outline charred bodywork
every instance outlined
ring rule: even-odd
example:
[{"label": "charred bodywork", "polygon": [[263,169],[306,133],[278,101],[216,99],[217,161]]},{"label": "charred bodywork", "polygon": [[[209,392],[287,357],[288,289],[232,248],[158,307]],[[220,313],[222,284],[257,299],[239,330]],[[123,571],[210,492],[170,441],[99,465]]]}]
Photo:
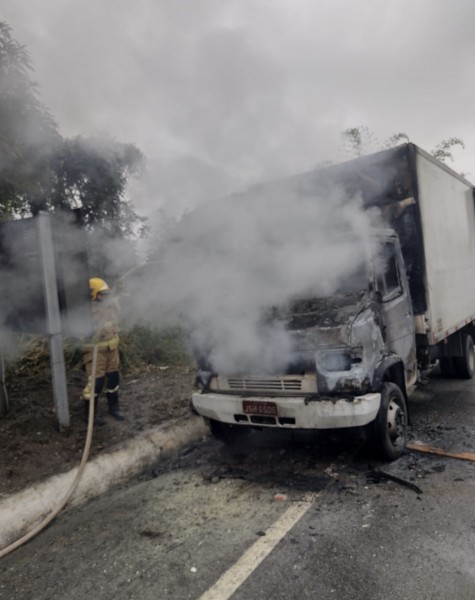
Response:
[{"label": "charred bodywork", "polygon": [[402,258],[396,236],[387,232],[376,237],[373,246],[374,256],[346,286],[330,297],[321,298],[309,297],[294,299],[287,306],[269,309],[265,318],[267,323],[278,322],[284,325],[291,342],[292,352],[285,371],[277,375],[253,375],[240,373],[218,374],[213,372],[213,367],[201,358],[198,362],[200,366],[197,382],[202,390],[227,394],[266,396],[304,396],[313,400],[336,396],[350,400],[355,396],[377,390],[381,383],[381,373],[387,365],[399,364],[402,370],[400,376],[402,390],[416,373],[414,328],[407,283],[401,264]]},{"label": "charred bodywork", "polygon": [[198,379],[203,389],[222,393],[264,396],[299,396],[304,395],[312,400],[332,395],[351,398],[356,394],[364,394],[371,390],[377,367],[388,353],[382,336],[380,311],[368,291],[357,294],[349,294],[322,299],[305,299],[294,302],[288,309],[287,329],[292,342],[293,353],[285,373],[281,375],[255,376],[240,374],[216,374],[209,370],[201,370]]},{"label": "charred bodywork", "polygon": [[[415,337],[410,298],[397,236],[389,232],[380,232],[372,245],[373,254],[356,276],[347,280],[343,288],[327,298],[309,297],[293,299],[287,306],[270,309],[264,319],[283,323],[291,342],[292,352],[284,373],[263,375],[214,373],[212,365],[201,357],[197,383],[198,390],[193,396],[193,404],[197,412],[213,423],[311,429],[341,428],[366,425],[376,420],[383,403],[384,380],[396,381],[405,396],[406,385],[411,383],[416,372]],[[405,401],[397,397],[391,406],[399,414],[396,403]]]},{"label": "charred bodywork", "polygon": [[[280,319],[290,340],[291,356],[280,374],[256,376],[241,373],[216,375],[211,364],[199,373],[200,391],[193,395],[193,403],[198,413],[212,421],[233,427],[237,424],[316,428],[337,428],[364,425],[384,457],[393,460],[402,453],[407,435],[407,390],[417,382],[418,370],[432,367],[438,359],[443,375],[471,378],[475,375],[474,248],[474,188],[470,182],[413,144],[406,144],[371,155],[254,187],[234,199],[259,201],[265,195],[294,198],[329,198],[337,188],[345,202],[356,203],[378,217],[371,221],[372,226],[390,228],[393,233],[381,233],[376,252],[363,255],[369,266],[363,287],[325,293],[324,284],[313,294],[302,294],[288,306],[273,310],[272,318]],[[341,233],[340,219],[328,229],[333,233]],[[322,278],[332,280],[332,273],[324,272]],[[312,263],[307,261],[308,272],[312,273]],[[361,256],[358,249],[350,258]],[[300,253],[305,258],[306,246]]]},{"label": "charred bodywork", "polygon": [[412,383],[416,373],[415,330],[409,291],[397,236],[389,232],[380,232],[375,238],[362,269],[345,280],[344,286],[329,297],[313,297],[295,298],[285,307],[271,309],[265,317],[284,323],[292,351],[285,371],[280,375],[215,374],[211,364],[204,362],[197,378],[199,391],[193,395],[192,402],[196,412],[209,420],[211,429],[218,436],[243,425],[292,428],[323,429],[373,426],[382,454],[387,458],[394,459],[403,451],[407,432],[406,384]]},{"label": "charred bodywork", "polygon": [[365,393],[370,390],[376,366],[384,354],[384,344],[378,322],[377,310],[367,291],[359,294],[347,294],[324,299],[305,300],[293,303],[289,321],[289,327],[294,349],[297,356],[305,357],[307,363],[312,360],[317,382],[317,388],[320,395]]}]

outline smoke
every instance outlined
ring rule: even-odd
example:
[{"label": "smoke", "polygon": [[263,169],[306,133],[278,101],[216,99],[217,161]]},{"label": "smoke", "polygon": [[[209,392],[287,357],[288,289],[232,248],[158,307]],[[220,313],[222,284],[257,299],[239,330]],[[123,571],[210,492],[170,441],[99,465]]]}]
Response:
[{"label": "smoke", "polygon": [[0,299],[0,331],[35,334],[57,334],[62,332],[68,336],[80,337],[92,334],[88,281],[89,277],[85,233],[73,220],[73,214],[59,213],[54,215],[42,214],[38,217],[0,223],[0,270],[2,281],[2,295]]},{"label": "smoke", "polygon": [[361,198],[357,195],[349,198],[346,189],[326,182],[311,174],[256,186],[245,192],[203,206],[185,216],[164,248],[163,260],[153,268],[143,270],[128,282],[129,299],[128,310],[157,324],[179,323],[187,327],[191,347],[205,356],[217,372],[248,372],[272,373],[284,368],[292,350],[291,341],[282,323],[265,320],[265,314],[273,307],[280,307],[297,297],[321,297],[332,295],[364,260],[369,228],[377,215],[363,210]]},{"label": "smoke", "polygon": [[[328,175],[330,170],[311,172],[258,185],[218,201],[211,201],[188,213],[178,222],[171,221],[160,251],[158,263],[134,270],[119,281],[125,326],[144,322],[159,328],[180,325],[187,332],[190,349],[220,372],[235,373],[274,373],[284,370],[292,354],[292,341],[282,321],[267,317],[297,298],[330,297],[357,271],[367,254],[369,230],[379,219],[379,214],[364,209],[362,195]],[[0,315],[5,326],[13,306],[13,316],[24,320],[12,329],[34,333],[58,333],[48,329],[39,254],[34,237],[39,235],[33,218],[6,224],[2,241],[3,281],[7,282],[7,291],[0,304]],[[61,219],[54,228],[53,243],[63,311],[63,334],[81,337],[91,334],[91,324],[87,282],[89,276],[107,277],[103,268],[89,273],[83,244],[77,235],[77,228]],[[106,264],[121,265],[123,274],[133,265],[133,248],[128,240],[116,240],[101,254]],[[28,227],[32,227],[29,246],[17,233],[22,227],[28,234]]]},{"label": "smoke", "polygon": [[[197,2],[104,0],[100,3],[47,0],[37,4],[27,0],[3,0],[2,15],[12,27],[14,35],[31,53],[42,97],[65,135],[105,135],[136,144],[148,158],[149,171],[146,189],[132,195],[142,213],[150,214],[158,203],[175,215],[211,197],[217,198],[253,182],[308,168],[325,159],[336,159],[340,134],[345,128],[367,123],[382,141],[398,131],[406,131],[414,142],[429,150],[443,138],[458,136],[467,143],[458,169],[471,171],[474,157],[472,91],[473,1],[459,0],[457,12],[447,2],[371,2],[363,7],[350,0],[293,3],[288,0],[252,2],[248,0],[201,0]],[[432,27],[420,31],[419,22],[429,18]]]}]

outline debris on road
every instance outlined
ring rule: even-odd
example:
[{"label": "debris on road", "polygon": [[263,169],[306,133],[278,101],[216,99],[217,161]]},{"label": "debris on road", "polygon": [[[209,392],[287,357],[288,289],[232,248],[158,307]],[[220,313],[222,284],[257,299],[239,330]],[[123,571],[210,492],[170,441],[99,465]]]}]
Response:
[{"label": "debris on road", "polygon": [[408,481],[385,472],[376,469],[372,469],[371,471],[367,473],[367,481],[371,483],[379,483],[386,480],[392,481],[401,485],[407,487],[418,494],[422,494],[423,492],[418,486]]},{"label": "debris on road", "polygon": [[419,452],[438,455],[450,458],[453,458],[475,462],[475,453],[469,452],[460,452],[448,451],[441,448],[434,447],[418,442],[411,442],[406,445],[406,449],[413,450]]}]

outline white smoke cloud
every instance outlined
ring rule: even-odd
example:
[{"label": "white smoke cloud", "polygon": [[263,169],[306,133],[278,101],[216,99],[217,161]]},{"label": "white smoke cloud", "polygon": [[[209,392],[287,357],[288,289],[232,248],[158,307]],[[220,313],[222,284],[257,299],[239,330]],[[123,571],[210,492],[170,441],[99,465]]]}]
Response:
[{"label": "white smoke cloud", "polygon": [[[77,337],[92,334],[92,324],[89,304],[88,265],[85,232],[73,220],[73,215],[59,213],[54,215],[41,215],[37,218],[21,219],[0,224],[0,270],[3,286],[0,301],[0,332],[22,332],[32,334],[55,334],[60,332],[60,326],[65,335]],[[48,311],[47,298],[49,294],[58,300],[57,306],[51,304]],[[13,355],[16,350],[9,336],[8,340],[9,352]],[[61,310],[61,327],[58,322],[56,310]]]},{"label": "white smoke cloud", "polygon": [[[445,137],[460,136],[468,145],[462,169],[470,172],[474,154],[473,64],[473,1],[460,0],[457,10],[442,0],[402,3],[398,0],[360,4],[354,2],[266,0],[258,3],[245,0],[188,2],[141,0],[135,4],[121,0],[96,2],[6,0],[2,9],[16,36],[31,52],[42,97],[58,121],[64,135],[108,135],[121,141],[136,143],[148,158],[148,177],[130,188],[130,195],[142,213],[156,216],[158,208],[178,219],[186,211],[202,205],[203,210],[190,214],[179,227],[182,241],[169,245],[156,280],[145,276],[132,292],[143,316],[158,325],[170,322],[176,314],[186,315],[197,341],[209,345],[223,368],[253,360],[270,369],[283,362],[289,350],[285,330],[268,330],[257,336],[263,307],[284,302],[313,283],[319,293],[330,293],[349,272],[360,254],[349,240],[335,242],[330,233],[343,224],[360,240],[364,240],[369,217],[358,210],[358,198],[347,205],[341,202],[341,191],[303,193],[267,187],[258,200],[205,203],[256,182],[297,172],[338,156],[339,135],[346,127],[367,124],[382,139],[402,130],[427,150]],[[110,258],[128,267],[130,252],[114,246]]]},{"label": "white smoke cloud", "polygon": [[475,87],[472,22],[475,16],[475,4],[470,0],[459,0],[456,10],[444,0],[366,2],[363,6],[351,0],[332,1],[248,0],[202,0],[198,2],[105,0],[98,2],[3,0],[2,15],[13,28],[13,35],[30,50],[42,96],[66,136],[106,134],[120,141],[136,143],[149,159],[148,183],[140,190],[132,189],[133,197],[143,214],[151,214],[158,205],[177,216],[209,199],[218,198],[251,183],[307,169],[327,159],[338,160],[339,133],[349,126],[368,125],[382,141],[401,130],[428,151],[442,139],[456,135],[466,142],[466,151],[456,150],[457,169],[473,172],[475,124],[471,101]]},{"label": "white smoke cloud", "polygon": [[285,367],[292,350],[290,339],[282,324],[263,322],[263,315],[270,307],[286,305],[292,298],[303,296],[329,296],[351,275],[364,260],[366,244],[373,214],[363,211],[361,199],[357,196],[350,199],[343,188],[317,185],[312,174],[303,177],[277,181],[202,207],[186,216],[174,231],[175,238],[164,247],[164,259],[157,269],[144,270],[136,281],[131,280],[129,290],[135,290],[128,307],[157,324],[163,324],[175,319],[189,328],[191,345],[206,353],[215,369],[224,372],[273,372]]}]

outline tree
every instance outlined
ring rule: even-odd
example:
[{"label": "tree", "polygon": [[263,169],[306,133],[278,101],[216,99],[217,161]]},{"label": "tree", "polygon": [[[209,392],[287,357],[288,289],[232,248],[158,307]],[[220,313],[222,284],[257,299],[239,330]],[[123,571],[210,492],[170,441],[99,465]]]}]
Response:
[{"label": "tree", "polygon": [[112,280],[134,266],[136,261],[134,244],[131,240],[145,231],[144,218],[137,215],[131,203],[126,196],[126,188],[129,177],[140,172],[143,164],[143,155],[133,144],[122,144],[109,139],[99,139],[85,138],[79,136],[63,142],[54,158],[54,170],[55,176],[52,203],[55,208],[80,207],[83,222],[89,232],[89,261],[91,272]]},{"label": "tree", "polygon": [[64,139],[59,133],[55,121],[40,100],[37,85],[31,80],[32,66],[26,49],[12,38],[10,26],[0,21],[0,220],[20,216],[36,215],[40,210],[52,211],[60,209],[82,207],[85,226],[91,230],[99,228],[108,236],[123,238],[139,233],[143,230],[143,220],[135,212],[126,194],[127,183],[130,177],[139,173],[144,161],[142,153],[132,144],[123,144],[110,139],[87,139],[80,136],[72,139]]},{"label": "tree", "polygon": [[371,147],[379,144],[374,135],[367,126],[359,126],[357,127],[348,128],[342,132],[342,136],[349,152],[357,156],[360,156],[365,153],[369,152]]},{"label": "tree", "polygon": [[407,134],[400,132],[389,137],[385,144],[385,148],[388,148],[393,147],[401,143],[406,143],[410,142],[409,136]]},{"label": "tree", "polygon": [[456,137],[452,137],[445,140],[442,140],[431,152],[433,156],[439,160],[444,161],[448,159],[452,161],[454,160],[451,150],[454,146],[459,145],[464,149],[465,145],[463,141]]},{"label": "tree", "polygon": [[31,205],[37,197],[47,195],[50,189],[51,177],[50,158],[60,140],[56,125],[50,114],[39,100],[36,84],[31,80],[29,75],[32,69],[30,60],[25,48],[11,37],[11,31],[6,23],[0,22],[0,219],[10,218],[14,215],[24,215],[28,213]]},{"label": "tree", "polygon": [[[342,137],[349,151],[353,154],[357,156],[380,149],[393,147],[403,142],[410,142],[409,136],[402,132],[394,134],[381,144],[377,139],[373,132],[366,126],[357,126],[359,127],[348,128],[341,133]],[[456,137],[451,137],[438,143],[430,153],[436,158],[442,162],[448,159],[454,160],[451,150],[454,146],[459,145],[463,148],[465,148],[463,141]]]},{"label": "tree", "polygon": [[53,157],[54,183],[51,200],[53,207],[81,207],[85,226],[92,227],[99,225],[112,236],[125,237],[139,232],[144,221],[135,212],[125,193],[129,177],[140,172],[143,164],[143,155],[133,144],[122,144],[109,139],[95,139],[78,136],[72,139],[64,140]]}]

